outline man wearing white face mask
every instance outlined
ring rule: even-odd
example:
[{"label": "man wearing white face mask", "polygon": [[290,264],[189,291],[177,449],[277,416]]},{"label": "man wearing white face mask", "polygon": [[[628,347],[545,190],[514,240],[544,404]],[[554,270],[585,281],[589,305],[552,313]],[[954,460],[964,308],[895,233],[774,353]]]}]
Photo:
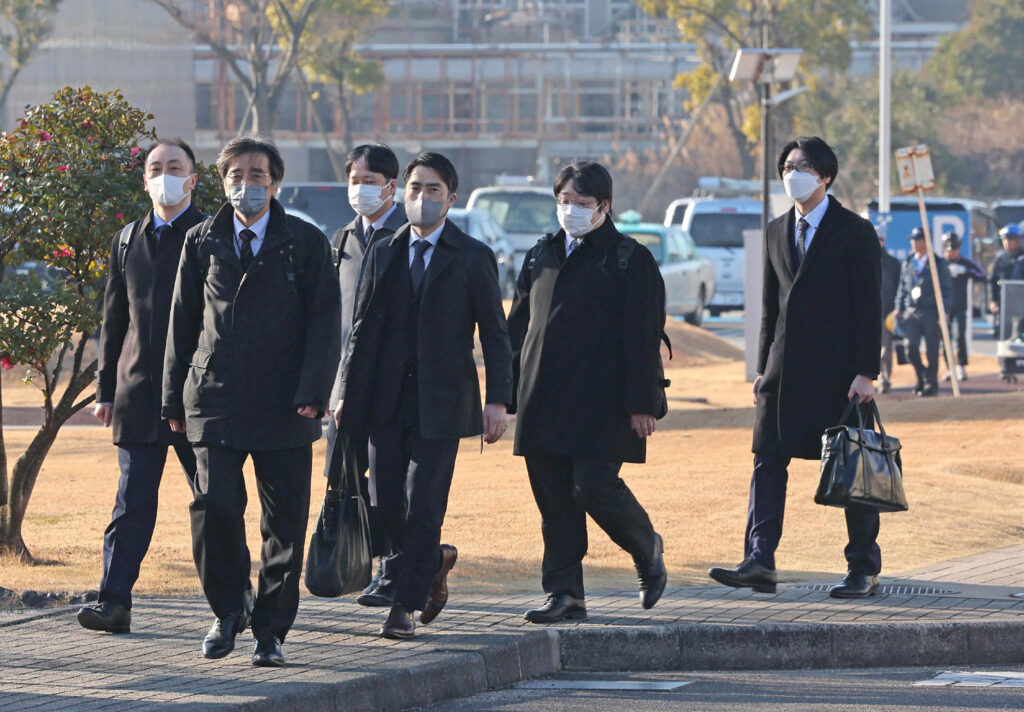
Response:
[{"label": "man wearing white face mask", "polygon": [[[341,412],[338,408],[342,374],[346,363],[345,355],[351,334],[358,285],[364,258],[375,243],[390,238],[406,221],[406,214],[401,204],[395,202],[399,164],[394,152],[385,144],[366,144],[355,147],[347,156],[346,171],[349,182],[349,202],[357,214],[350,223],[338,229],[332,239],[332,247],[335,252],[341,298],[341,358],[330,400],[330,408],[334,415],[329,422],[327,432],[327,458],[324,474],[330,473],[332,466],[341,467],[346,460],[341,457],[335,458],[335,443],[339,435],[337,424]],[[367,436],[365,432],[341,433],[347,441],[343,446],[353,448],[358,469],[356,476],[367,505],[370,522],[372,554],[382,558],[389,550],[385,533],[380,525],[376,510],[370,503],[365,475],[368,469]],[[379,567],[371,583],[357,599],[358,604],[369,606],[391,606],[392,587],[378,585],[382,571]]]},{"label": "man wearing white face mask", "polygon": [[[192,149],[180,139],[166,139],[151,147],[146,157],[143,185],[152,200],[152,209],[114,237],[111,247],[99,350],[98,384],[94,414],[105,427],[112,427],[121,473],[112,519],[104,535],[103,570],[98,605],[82,608],[77,618],[85,628],[116,633],[130,632],[131,591],[150,541],[156,519],[158,490],[169,445],[173,448],[191,486],[196,472],[196,458],[184,435],[174,433],[160,416],[160,387],[164,347],[176,270],[186,232],[205,217],[190,200],[198,178]],[[247,549],[239,555],[249,557]]]},{"label": "man wearing white face mask", "polygon": [[[795,207],[769,224],[765,236],[763,310],[756,381],[752,384],[756,415],[753,437],[754,465],[750,488],[743,561],[735,568],[712,567],[708,575],[725,585],[769,593],[776,590],[775,552],[781,538],[789,465],[792,458],[819,460],[824,429],[837,425],[848,402],[855,397],[862,403],[874,398],[873,382],[879,371],[882,321],[880,243],[871,223],[846,209],[826,193],[838,174],[838,161],[832,148],[819,137],[799,137],[785,145],[776,165]],[[845,549],[848,572],[843,582],[829,590],[833,598],[859,598],[878,593],[881,556],[877,543],[879,512],[853,506],[845,510],[849,541]]]}]

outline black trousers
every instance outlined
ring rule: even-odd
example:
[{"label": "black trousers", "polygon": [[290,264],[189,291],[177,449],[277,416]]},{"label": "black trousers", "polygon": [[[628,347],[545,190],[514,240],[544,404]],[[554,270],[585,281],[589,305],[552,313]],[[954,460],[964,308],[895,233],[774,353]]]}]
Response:
[{"label": "black trousers", "polygon": [[[939,355],[939,344],[941,340],[941,332],[939,324],[937,310],[918,310],[908,315],[901,323],[901,328],[906,338],[908,357],[915,369],[919,383],[937,385],[937,374]],[[927,367],[922,362],[920,352],[921,339],[925,340]]]},{"label": "black trousers", "polygon": [[[142,563],[151,541],[157,516],[158,494],[169,445],[154,443],[125,444],[118,447],[118,461],[121,473],[110,523],[104,532],[103,559],[103,571],[99,592],[99,602],[114,600],[130,609],[132,605],[132,590],[137,580]],[[190,444],[183,442],[173,446],[192,490],[196,474],[196,459]]]},{"label": "black trousers", "polygon": [[[390,553],[390,546],[376,507],[372,505],[369,495],[369,480],[367,476],[369,468],[368,436],[350,438],[356,450],[356,458],[358,467],[357,478],[360,494],[366,506],[370,533],[371,554],[375,557],[381,557]],[[329,417],[326,435],[327,445],[325,467],[325,477],[329,473],[334,452],[334,444],[339,434],[333,417]]]},{"label": "black trousers", "polygon": [[951,341],[955,342],[956,356],[956,363],[961,366],[968,366],[968,352],[967,339],[968,331],[971,327],[966,309],[950,313]]},{"label": "black trousers", "polygon": [[222,446],[200,443],[194,445],[197,460],[195,498],[190,506],[194,556],[204,593],[215,615],[219,617],[242,610],[245,582],[249,576],[250,561],[240,562],[237,553],[245,538],[243,517],[247,503],[242,467],[247,457],[252,457],[261,509],[262,563],[251,621],[252,632],[258,640],[274,636],[283,641],[294,621],[298,606],[305,537],[309,512],[312,453],[311,444],[288,449],[245,452]]},{"label": "black trousers", "polygon": [[532,490],[542,517],[542,534],[544,545],[542,568],[542,587],[546,594],[567,594],[580,599],[585,597],[582,562],[588,547],[586,515],[590,515],[615,543],[637,560],[648,560],[654,553],[655,533],[649,517],[626,484],[618,475],[622,463],[599,461],[560,455],[532,454],[525,457]]},{"label": "black trousers", "polygon": [[[744,558],[754,558],[768,568],[775,569],[775,555],[782,533],[790,458],[770,455],[755,454],[753,475],[751,481],[748,514],[744,545]],[[844,551],[849,570],[866,575],[877,575],[881,568],[881,556],[877,541],[879,529],[879,515],[877,511],[865,508],[846,508],[845,513],[848,536],[848,543]]]},{"label": "black trousers", "polygon": [[394,591],[394,602],[412,610],[422,610],[426,603],[433,578],[441,565],[440,537],[459,443],[459,439],[427,439],[420,436],[415,379],[406,379],[394,418],[372,425],[369,440],[370,499],[377,511],[391,549],[382,559],[381,589]]}]

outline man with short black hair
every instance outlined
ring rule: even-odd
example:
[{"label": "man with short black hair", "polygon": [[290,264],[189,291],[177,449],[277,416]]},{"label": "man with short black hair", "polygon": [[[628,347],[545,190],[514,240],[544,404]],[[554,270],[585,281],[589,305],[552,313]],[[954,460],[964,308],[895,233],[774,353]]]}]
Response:
[{"label": "man with short black hair", "polygon": [[[367,503],[373,556],[382,558],[390,552],[386,536],[376,509],[370,502],[365,474],[369,468],[366,432],[338,433],[341,381],[346,363],[346,352],[351,333],[357,290],[365,256],[376,242],[389,239],[406,221],[405,209],[395,199],[399,166],[397,158],[388,145],[378,143],[357,146],[348,154],[345,167],[349,182],[348,193],[351,206],[357,214],[351,222],[338,230],[333,237],[332,244],[336,257],[341,298],[341,359],[330,400],[330,407],[334,414],[328,424],[326,473],[341,464],[335,461],[335,441],[339,436],[345,439],[344,446],[355,450],[354,461],[358,468],[356,476],[360,491]],[[388,579],[381,583],[383,568],[381,563],[371,582],[357,599],[360,605],[390,607],[393,595],[393,585]]]},{"label": "man with short black hair", "polygon": [[[198,178],[193,151],[182,139],[159,139],[147,152],[142,183],[153,206],[143,217],[124,227],[111,241],[99,353],[95,417],[106,427],[112,427],[121,474],[111,521],[104,534],[103,569],[97,605],[81,608],[77,618],[84,628],[115,633],[130,633],[133,588],[152,537],[157,514],[158,492],[169,446],[173,447],[191,488],[196,472],[196,457],[183,434],[174,433],[160,417],[160,386],[164,349],[175,277],[186,232],[205,217],[191,200]],[[244,539],[238,557],[248,563],[249,554]]]},{"label": "man with short black hair", "polygon": [[284,662],[281,646],[296,616],[310,496],[312,443],[319,438],[340,348],[339,297],[329,242],[315,226],[287,214],[276,199],[285,167],[274,144],[263,138],[236,138],[223,148],[217,162],[228,200],[216,215],[189,231],[178,270],[165,356],[162,411],[175,432],[185,432],[197,455],[197,474],[191,511],[194,554],[203,589],[216,618],[202,645],[205,658],[220,658],[233,651],[236,635],[249,624],[242,579],[248,576],[249,561],[241,572],[236,556],[247,497],[242,470],[245,459],[252,458],[261,507],[262,555],[258,592],[250,615],[255,644],[251,662],[258,666],[281,666]]},{"label": "man with short black hair", "polygon": [[[380,516],[392,550],[384,559],[382,580],[393,585],[392,606],[380,632],[383,637],[405,639],[414,636],[413,611],[420,611],[419,622],[427,625],[441,612],[448,598],[447,576],[457,560],[456,548],[439,542],[460,438],[481,435],[487,443],[496,442],[506,430],[506,409],[511,400],[511,353],[493,251],[445,219],[448,209],[455,203],[458,180],[454,166],[441,154],[429,152],[418,155],[404,170],[405,208],[409,224],[373,246],[364,265],[346,363],[340,386],[340,430],[369,431],[370,497]],[[474,330],[479,332],[486,376],[486,405],[481,412],[479,379],[473,356]]]},{"label": "man with short black hair", "polygon": [[[838,173],[838,161],[832,148],[819,137],[802,136],[789,142],[781,150],[776,164],[786,191],[796,205],[769,224],[765,236],[763,301],[757,373],[752,389],[756,413],[753,442],[754,468],[751,480],[743,560],[736,568],[714,567],[708,571],[712,579],[731,587],[748,587],[759,592],[776,592],[775,553],[782,534],[789,464],[792,458],[819,460],[824,430],[838,424],[847,405],[855,397],[861,404],[874,398],[873,381],[879,371],[881,320],[880,245],[872,224],[844,207],[827,192]],[[845,552],[848,569],[844,582],[830,588],[830,597],[859,598],[878,594],[881,556],[877,543],[879,512],[852,505],[845,510],[848,540]]]}]

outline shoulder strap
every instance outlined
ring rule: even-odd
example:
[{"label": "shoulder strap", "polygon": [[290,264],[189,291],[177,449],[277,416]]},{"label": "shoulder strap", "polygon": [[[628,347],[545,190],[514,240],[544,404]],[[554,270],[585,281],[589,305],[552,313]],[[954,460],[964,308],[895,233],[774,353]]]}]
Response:
[{"label": "shoulder strap", "polygon": [[133,221],[122,228],[119,238],[118,259],[119,268],[123,274],[126,262],[127,252],[136,226],[139,221]]},{"label": "shoulder strap", "polygon": [[539,239],[532,249],[531,256],[526,268],[530,273],[532,282],[532,271],[537,258],[538,251],[546,244],[552,240],[554,236],[551,234],[547,234],[540,238]]},{"label": "shoulder strap", "polygon": [[[628,268],[629,260],[633,253],[638,243],[635,239],[624,235],[617,246],[617,259],[618,269],[624,271]],[[669,361],[673,356],[672,345],[670,339],[662,327],[660,338],[665,345],[669,354]]]}]

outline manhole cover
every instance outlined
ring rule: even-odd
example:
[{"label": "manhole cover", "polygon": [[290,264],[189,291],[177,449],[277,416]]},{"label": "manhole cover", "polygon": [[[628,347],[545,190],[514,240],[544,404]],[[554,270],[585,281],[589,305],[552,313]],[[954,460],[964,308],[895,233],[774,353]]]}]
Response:
[{"label": "manhole cover", "polygon": [[[913,585],[882,585],[880,588],[881,593],[889,595],[946,595],[959,593],[955,590],[936,588],[932,587]],[[797,588],[818,591],[827,591],[836,584],[807,584],[794,586]]]}]

